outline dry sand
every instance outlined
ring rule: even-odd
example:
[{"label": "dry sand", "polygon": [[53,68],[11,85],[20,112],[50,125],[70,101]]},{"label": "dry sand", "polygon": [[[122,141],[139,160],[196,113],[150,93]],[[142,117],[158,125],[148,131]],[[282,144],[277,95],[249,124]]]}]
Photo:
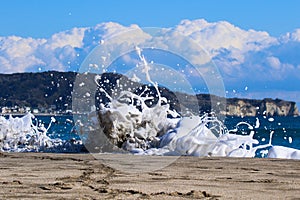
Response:
[{"label": "dry sand", "polygon": [[[106,155],[98,155],[96,160],[91,154],[56,154],[34,153],[0,153],[0,199],[265,199],[300,199],[300,161],[275,159],[216,158],[180,157],[167,167],[152,172],[130,173],[126,170],[117,170],[102,164],[101,158]],[[135,157],[131,155],[107,155],[110,159],[122,166],[123,161],[134,160],[141,162],[142,169],[146,170],[149,165],[150,156]],[[163,162],[169,158],[163,157],[155,157],[153,163]],[[131,166],[127,165],[128,169],[134,167],[135,163]]]}]

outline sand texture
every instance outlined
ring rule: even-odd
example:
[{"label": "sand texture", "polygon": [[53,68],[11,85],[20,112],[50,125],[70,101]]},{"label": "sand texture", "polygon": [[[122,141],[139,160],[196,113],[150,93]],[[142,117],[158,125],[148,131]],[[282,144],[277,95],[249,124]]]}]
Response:
[{"label": "sand texture", "polygon": [[[137,159],[131,155],[108,155],[113,167],[117,163],[122,166],[123,161],[134,160],[132,166],[128,165],[123,168],[114,169],[101,162],[102,155],[93,156],[89,154],[56,154],[34,153],[0,153],[0,199],[265,199],[300,199],[300,161],[277,159],[214,158],[181,157],[174,160],[170,166],[154,171],[147,171],[150,162],[155,164],[166,161],[167,157],[155,157],[153,162],[151,156],[141,156]],[[140,173],[132,173],[125,167],[132,168],[140,162]]]}]

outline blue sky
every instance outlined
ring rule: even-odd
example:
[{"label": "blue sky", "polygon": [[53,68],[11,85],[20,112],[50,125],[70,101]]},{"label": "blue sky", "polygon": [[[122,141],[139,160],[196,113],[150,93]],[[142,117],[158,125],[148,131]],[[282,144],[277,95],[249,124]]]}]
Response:
[{"label": "blue sky", "polygon": [[277,36],[300,27],[300,1],[292,0],[281,1],[263,0],[265,1],[258,0],[244,1],[228,0],[224,1],[218,0],[149,0],[145,1],[135,0],[85,0],[0,0],[0,36],[15,35],[25,37],[49,37],[54,33],[75,27],[92,26],[102,22],[114,21],[123,25],[137,24],[142,27],[170,27],[176,25],[183,19],[195,19],[204,18],[210,22],[224,20],[229,22],[244,29],[248,29],[263,30],[269,32],[273,36]]}]

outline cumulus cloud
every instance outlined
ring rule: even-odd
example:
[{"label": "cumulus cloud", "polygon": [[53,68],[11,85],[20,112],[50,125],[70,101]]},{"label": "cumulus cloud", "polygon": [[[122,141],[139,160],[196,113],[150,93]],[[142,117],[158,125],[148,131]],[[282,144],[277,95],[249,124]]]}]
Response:
[{"label": "cumulus cloud", "polygon": [[267,32],[258,31],[250,30],[246,31],[239,28],[225,21],[210,23],[203,19],[191,21],[189,20],[184,20],[178,25],[173,29],[183,34],[192,38],[200,44],[205,49],[211,53],[217,50],[222,49],[237,49],[243,52],[251,50],[258,50],[266,47],[277,42],[276,38],[271,37]]},{"label": "cumulus cloud", "polygon": [[[0,73],[9,73],[33,71],[37,71],[37,69],[48,70],[68,71],[78,69],[81,63],[89,52],[96,46],[100,44],[102,40],[104,40],[122,31],[130,30],[138,27],[134,25],[130,27],[126,27],[116,23],[108,22],[110,23],[105,23],[99,24],[94,27],[75,28],[54,34],[49,38],[38,39],[17,37],[17,36],[0,37],[0,64],[1,66]],[[137,39],[133,34],[130,40],[135,40]]]},{"label": "cumulus cloud", "polygon": [[300,29],[297,29],[292,32],[289,32],[284,35],[280,37],[280,40],[283,42],[288,42],[293,41],[300,42]]},{"label": "cumulus cloud", "polygon": [[32,66],[44,64],[42,60],[34,56],[36,50],[38,46],[43,44],[46,41],[42,39],[24,38],[19,37],[15,36],[11,36],[7,37],[1,37],[0,40],[0,60],[1,72],[4,73],[17,72],[21,72],[26,71],[26,69]]},{"label": "cumulus cloud", "polygon": [[54,34],[45,44],[45,46],[51,49],[62,48],[66,46],[70,46],[74,48],[80,48],[83,46],[83,42],[84,34],[87,28],[74,28],[71,30]]},{"label": "cumulus cloud", "polygon": [[269,65],[273,68],[275,69],[279,69],[281,67],[281,63],[279,59],[273,56],[268,57],[266,58],[268,65]]},{"label": "cumulus cloud", "polygon": [[[177,50],[178,53],[192,62],[201,64],[213,61],[219,69],[223,77],[224,81],[236,83],[242,80],[244,81],[267,80],[281,80],[289,76],[300,80],[299,70],[300,62],[300,29],[277,38],[270,36],[266,31],[244,30],[225,21],[215,22],[208,22],[203,19],[197,20],[184,20],[174,27],[163,29],[157,34],[157,37],[151,37],[147,32],[136,25],[126,26],[116,23],[111,22],[99,24],[93,27],[75,28],[54,34],[49,38],[36,39],[34,38],[25,38],[14,36],[0,37],[0,73],[12,73],[17,72],[36,71],[39,67],[43,70],[56,70],[65,71],[78,69],[80,65],[88,54],[97,46],[106,41],[110,41],[112,45],[107,45],[107,52],[117,47],[119,53],[126,49],[142,44],[150,47],[161,48],[167,50]],[[110,54],[111,58],[105,56],[107,63],[115,57]]]}]

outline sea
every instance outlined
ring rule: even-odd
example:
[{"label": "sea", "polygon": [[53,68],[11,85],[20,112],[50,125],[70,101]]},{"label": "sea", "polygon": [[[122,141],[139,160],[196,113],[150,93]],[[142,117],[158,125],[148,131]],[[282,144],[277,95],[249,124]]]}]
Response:
[{"label": "sea", "polygon": [[[273,132],[272,140],[271,143],[272,145],[289,147],[291,148],[300,150],[300,117],[286,116],[280,116],[268,117],[264,116],[254,117],[243,117],[229,116],[224,119],[224,123],[225,127],[229,130],[237,129],[238,131],[235,133],[241,135],[250,134],[250,131],[247,126],[241,125],[237,126],[238,123],[245,122],[253,126],[255,133],[253,138],[259,141],[259,145],[267,144],[270,140],[270,133]],[[37,121],[44,123],[45,127],[48,127],[53,117],[55,118],[55,122],[51,124],[47,134],[51,139],[56,139],[58,138],[64,141],[76,140],[80,142],[81,138],[75,125],[73,116],[71,115],[58,116],[46,115],[40,116],[35,116]],[[265,149],[261,149],[260,151],[256,152],[256,157],[262,157],[261,151]],[[259,119],[260,127],[254,127]],[[80,152],[72,152],[75,153],[84,153],[79,151]]]}]

